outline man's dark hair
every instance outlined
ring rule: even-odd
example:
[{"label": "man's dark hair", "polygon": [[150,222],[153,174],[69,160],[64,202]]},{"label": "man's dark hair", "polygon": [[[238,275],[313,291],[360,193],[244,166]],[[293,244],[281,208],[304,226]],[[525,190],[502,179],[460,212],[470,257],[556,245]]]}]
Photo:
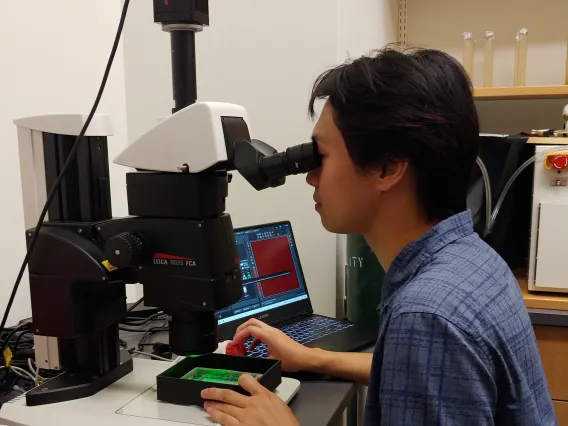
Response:
[{"label": "man's dark hair", "polygon": [[309,108],[310,115],[314,116],[314,104],[316,99],[328,99],[333,109],[335,123],[341,132],[352,160],[360,171],[365,172],[375,169],[386,161],[398,159],[408,161],[416,173],[418,198],[429,220],[442,220],[467,208],[466,203],[467,191],[477,154],[479,137],[479,123],[472,92],[472,84],[461,64],[446,53],[430,49],[402,49],[395,45],[390,45],[369,55],[324,72],[316,81],[313,88]]}]

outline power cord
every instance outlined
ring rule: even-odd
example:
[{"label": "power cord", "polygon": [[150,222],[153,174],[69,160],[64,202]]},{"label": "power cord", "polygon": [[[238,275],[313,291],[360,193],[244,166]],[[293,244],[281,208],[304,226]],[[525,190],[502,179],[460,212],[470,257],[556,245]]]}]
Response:
[{"label": "power cord", "polygon": [[130,349],[129,352],[132,353],[149,357],[149,358],[163,361],[172,362],[174,361],[171,359],[165,358],[154,354],[136,350],[134,349]]},{"label": "power cord", "polygon": [[[79,147],[98,107],[104,91],[121,37],[125,21],[130,0],[125,0],[123,6],[120,21],[104,74],[96,99],[84,125],[75,141],[67,159],[48,196],[41,213],[38,222],[34,231],[15,283],[0,326],[0,330],[4,329],[19,286],[24,273],[34,249],[43,223],[51,203],[60,186],[63,179],[70,168],[75,158]],[[4,358],[4,352],[7,341],[3,345],[0,356]]]},{"label": "power cord", "polygon": [[136,327],[145,325],[151,322],[162,321],[167,318],[164,312],[160,311],[160,312],[155,313],[144,319],[133,317],[127,317],[126,321],[122,324],[129,327],[131,326]]},{"label": "power cord", "polygon": [[[23,329],[27,327],[31,324],[31,320],[27,320],[23,322],[22,322],[17,326],[12,329],[7,335],[6,337],[2,339],[1,351],[0,353],[2,358],[6,357],[5,356],[4,352],[9,345],[10,341],[15,334]],[[17,338],[18,343],[22,335],[21,333]],[[30,331],[26,331],[25,333],[29,332]]]},{"label": "power cord", "polygon": [[131,312],[137,307],[144,301],[144,297],[142,297],[138,300],[132,305],[127,309],[127,313],[129,313]]},{"label": "power cord", "polygon": [[[20,333],[16,339],[13,345],[14,349],[14,351],[17,351],[20,346],[20,341],[22,346],[26,346],[27,348],[31,343],[31,346],[33,346],[33,330],[28,330]],[[28,335],[31,334],[32,336],[31,338],[26,337],[24,340],[23,337]]]},{"label": "power cord", "polygon": [[[35,354],[33,348],[33,332],[31,319],[20,322],[18,326],[7,329],[0,332],[0,342],[2,347],[10,348],[11,352],[10,362],[6,359],[5,365],[0,365],[0,407],[5,396],[14,391],[24,392],[60,374],[60,372],[40,369],[35,363]],[[9,351],[4,354],[8,355]]]},{"label": "power cord", "polygon": [[29,322],[23,322],[18,325],[15,327],[5,330],[2,329],[1,333],[7,333],[5,337],[4,336],[0,334],[0,342],[4,343],[9,341],[16,333],[26,327],[31,321]]}]

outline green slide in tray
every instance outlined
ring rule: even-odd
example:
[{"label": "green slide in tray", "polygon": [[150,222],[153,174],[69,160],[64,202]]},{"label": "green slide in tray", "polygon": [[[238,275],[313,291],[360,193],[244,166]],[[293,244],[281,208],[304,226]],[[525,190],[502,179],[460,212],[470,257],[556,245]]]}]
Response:
[{"label": "green slide in tray", "polygon": [[[202,367],[196,367],[182,377],[180,379],[212,383],[232,385],[238,385],[239,377],[245,373],[242,372],[223,369],[208,368]],[[247,373],[258,380],[263,375],[256,373]]]}]

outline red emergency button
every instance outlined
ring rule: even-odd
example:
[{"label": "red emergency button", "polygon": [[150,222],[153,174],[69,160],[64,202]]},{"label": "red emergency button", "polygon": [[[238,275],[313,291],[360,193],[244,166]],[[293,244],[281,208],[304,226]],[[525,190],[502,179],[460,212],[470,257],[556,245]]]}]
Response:
[{"label": "red emergency button", "polygon": [[552,159],[552,164],[555,169],[559,169],[560,170],[564,169],[568,167],[568,156],[564,154],[558,154],[560,155],[555,155]]},{"label": "red emergency button", "polygon": [[545,163],[545,168],[550,169],[563,170],[568,168],[568,154],[558,153],[551,153],[546,156]]}]

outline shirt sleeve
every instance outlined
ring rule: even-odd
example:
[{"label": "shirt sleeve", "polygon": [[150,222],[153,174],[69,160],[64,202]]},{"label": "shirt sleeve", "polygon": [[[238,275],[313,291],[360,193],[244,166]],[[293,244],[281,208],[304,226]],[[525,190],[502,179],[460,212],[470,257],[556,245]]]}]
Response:
[{"label": "shirt sleeve", "polygon": [[434,314],[418,313],[406,313],[393,318],[389,323],[385,335],[379,395],[379,401],[382,425],[492,425],[496,403],[497,393],[491,366],[484,353],[473,339],[467,334],[447,320]]}]

